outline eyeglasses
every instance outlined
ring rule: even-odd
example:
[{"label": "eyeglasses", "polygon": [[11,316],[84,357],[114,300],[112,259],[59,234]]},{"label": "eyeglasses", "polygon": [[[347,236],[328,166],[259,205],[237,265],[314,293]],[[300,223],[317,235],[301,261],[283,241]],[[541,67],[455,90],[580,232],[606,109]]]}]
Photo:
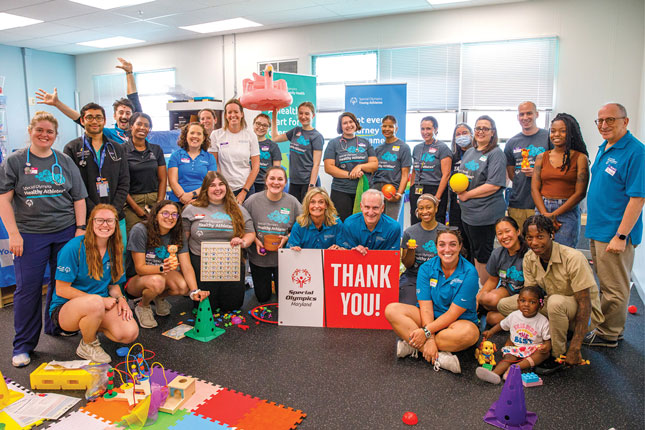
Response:
[{"label": "eyeglasses", "polygon": [[259,128],[268,128],[269,126],[269,124],[257,123],[256,121],[255,125]]},{"label": "eyeglasses", "polygon": [[116,219],[114,218],[105,218],[107,219],[101,218],[94,218],[94,223],[98,226],[105,224],[111,227],[115,225],[116,221]]},{"label": "eyeglasses", "polygon": [[612,126],[618,118],[619,119],[623,119],[627,117],[609,117],[607,118],[599,118],[595,120],[594,121],[597,126],[601,126],[603,122],[608,126]]},{"label": "eyeglasses", "polygon": [[491,128],[485,127],[476,127],[474,130],[477,132],[488,132],[492,130]]},{"label": "eyeglasses", "polygon": [[163,211],[159,213],[164,217],[162,218],[169,218],[178,219],[179,215],[179,213],[178,212],[174,212],[172,213],[167,211]]},{"label": "eyeglasses", "polygon": [[104,120],[104,117],[100,115],[95,116],[91,115],[88,115],[84,117],[84,120],[87,122],[91,122],[95,121],[100,122]]}]

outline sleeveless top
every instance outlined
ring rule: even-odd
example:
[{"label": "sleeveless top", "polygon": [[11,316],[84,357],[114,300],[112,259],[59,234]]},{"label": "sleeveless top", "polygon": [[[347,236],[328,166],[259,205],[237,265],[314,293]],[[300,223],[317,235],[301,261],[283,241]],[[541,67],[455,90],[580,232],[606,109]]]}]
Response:
[{"label": "sleeveless top", "polygon": [[561,171],[560,167],[554,167],[550,161],[550,157],[551,149],[543,153],[542,164],[542,168],[540,177],[542,182],[541,195],[554,199],[568,199],[575,191],[575,187],[577,179],[577,159],[581,152],[575,151],[571,151],[570,155],[571,157],[570,166],[567,171]]}]

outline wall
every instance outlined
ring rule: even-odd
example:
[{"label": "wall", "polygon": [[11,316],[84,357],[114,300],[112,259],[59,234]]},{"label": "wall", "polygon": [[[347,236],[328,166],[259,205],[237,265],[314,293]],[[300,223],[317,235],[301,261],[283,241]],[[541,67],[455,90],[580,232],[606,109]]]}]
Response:
[{"label": "wall", "polygon": [[30,119],[36,111],[43,110],[52,112],[59,121],[59,136],[54,146],[62,150],[66,142],[77,136],[76,125],[52,107],[44,105],[28,105],[28,98],[33,98],[35,91],[41,88],[49,92],[53,91],[54,86],[58,88],[59,96],[62,101],[70,106],[75,106],[74,102],[76,87],[76,74],[75,57],[67,55],[0,45],[0,75],[6,76],[5,89],[8,106],[8,152],[24,146],[28,143],[27,127]]},{"label": "wall", "polygon": [[241,81],[257,69],[257,63],[262,61],[298,58],[300,73],[311,73],[311,55],[331,52],[429,44],[511,39],[557,35],[560,39],[556,100],[556,110],[571,113],[579,119],[590,151],[593,155],[601,141],[593,124],[598,108],[607,101],[620,100],[632,114],[632,129],[638,130],[642,110],[638,103],[643,71],[643,16],[644,4],[642,0],[533,0],[535,1],[382,17],[239,34],[235,36],[215,37],[105,53],[77,56],[77,69],[81,103],[88,102],[92,97],[91,74],[113,73],[116,55],[124,56],[133,61],[137,70],[175,66],[177,70],[177,82],[204,95],[214,95],[227,100],[235,94],[234,82],[241,92]]}]

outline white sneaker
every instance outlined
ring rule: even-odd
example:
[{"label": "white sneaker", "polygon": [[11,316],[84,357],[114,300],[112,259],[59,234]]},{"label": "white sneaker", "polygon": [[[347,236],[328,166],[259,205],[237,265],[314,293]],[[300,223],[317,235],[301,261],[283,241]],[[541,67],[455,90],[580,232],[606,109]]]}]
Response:
[{"label": "white sneaker", "polygon": [[451,373],[460,374],[461,372],[460,364],[458,358],[450,352],[439,351],[437,360],[435,360],[439,362],[439,367],[446,370],[453,372]]},{"label": "white sneaker", "polygon": [[92,342],[88,344],[84,343],[82,338],[76,351],[77,355],[82,358],[93,362],[102,363],[107,363],[111,362],[111,357],[104,351],[99,342],[98,338]]},{"label": "white sneaker", "polygon": [[19,353],[21,354],[14,355],[12,358],[12,365],[17,368],[24,367],[30,364],[31,359],[28,353]]},{"label": "white sneaker", "polygon": [[167,316],[170,314],[171,306],[169,302],[164,298],[160,297],[158,297],[154,299],[155,309],[155,311],[158,316]]},{"label": "white sneaker", "polygon": [[153,315],[151,307],[149,306],[136,305],[135,308],[135,313],[139,321],[139,325],[143,328],[152,328],[157,327],[157,323]]},{"label": "white sneaker", "polygon": [[398,358],[403,358],[409,356],[413,356],[414,358],[418,358],[418,350],[413,347],[403,340],[399,338],[397,342],[396,354]]},{"label": "white sneaker", "polygon": [[500,376],[489,370],[483,367],[478,367],[476,370],[476,376],[480,379],[486,382],[488,382],[492,384],[500,384],[501,380]]}]

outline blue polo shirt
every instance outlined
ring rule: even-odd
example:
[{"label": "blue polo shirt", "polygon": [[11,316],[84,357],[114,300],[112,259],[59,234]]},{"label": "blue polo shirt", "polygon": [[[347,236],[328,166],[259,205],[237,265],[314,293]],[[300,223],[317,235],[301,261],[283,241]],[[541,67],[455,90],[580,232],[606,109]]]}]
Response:
[{"label": "blue polo shirt", "polygon": [[335,244],[342,231],[342,221],[337,218],[334,225],[328,226],[323,223],[320,230],[311,222],[307,227],[303,227],[297,222],[294,223],[286,247],[290,248],[294,246],[298,246],[302,248],[317,249],[326,249]]},{"label": "blue polo shirt", "polygon": [[471,321],[476,324],[478,323],[476,309],[476,297],[479,287],[479,280],[477,272],[474,266],[460,255],[456,269],[450,277],[445,278],[441,265],[441,258],[437,256],[421,265],[417,277],[417,288],[416,292],[418,301],[432,301],[435,319],[444,314],[453,303],[458,306],[467,310],[457,319]]},{"label": "blue polo shirt", "polygon": [[[588,214],[585,237],[602,242],[609,242],[615,235],[622,220],[624,212],[630,198],[635,197],[645,197],[645,146],[628,131],[618,142],[605,151],[607,140],[600,146],[591,170],[591,179],[587,196],[587,206]],[[640,244],[642,240],[643,223],[641,214],[628,236],[634,245]]]},{"label": "blue polo shirt", "polygon": [[[85,236],[79,236],[70,240],[60,251],[58,255],[57,268],[55,279],[71,283],[73,287],[88,294],[95,294],[104,297],[108,297],[109,293],[108,286],[125,282],[125,273],[117,282],[113,283],[111,279],[111,264],[108,251],[105,253],[102,261],[103,267],[103,274],[100,280],[93,279],[88,275],[89,270],[87,262],[86,251],[84,240]],[[66,303],[68,299],[58,296],[54,289],[51,304],[49,310],[50,314],[57,307]]]},{"label": "blue polo shirt", "polygon": [[[206,151],[201,150],[198,156],[193,159],[189,156],[188,152],[184,149],[180,148],[172,153],[168,162],[168,168],[178,168],[178,182],[185,192],[192,191],[201,187],[204,178],[208,172],[217,170],[217,165],[215,157]],[[172,191],[169,196],[172,201],[180,201]]]},{"label": "blue polo shirt", "polygon": [[372,232],[366,226],[362,213],[357,213],[347,218],[344,222],[341,234],[337,242],[339,246],[350,249],[360,245],[373,250],[399,250],[401,234],[401,228],[398,222],[385,214],[381,214],[380,219]]}]

